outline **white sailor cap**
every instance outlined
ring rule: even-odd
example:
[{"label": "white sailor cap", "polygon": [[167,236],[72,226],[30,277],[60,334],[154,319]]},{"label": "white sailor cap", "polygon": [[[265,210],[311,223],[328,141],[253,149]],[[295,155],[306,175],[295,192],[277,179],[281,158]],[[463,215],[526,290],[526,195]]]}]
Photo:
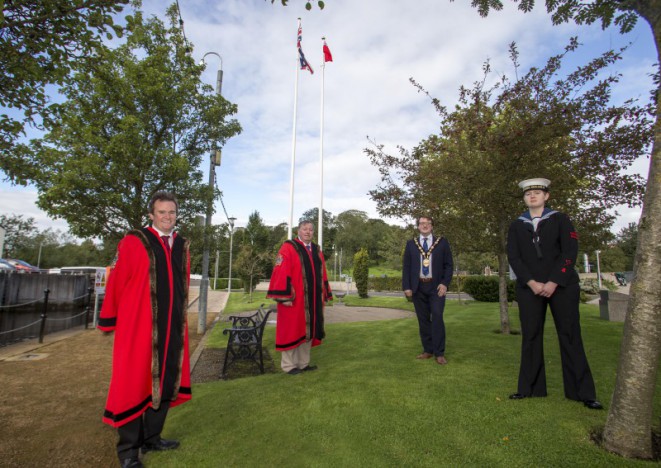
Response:
[{"label": "white sailor cap", "polygon": [[522,181],[517,185],[522,189],[524,193],[529,190],[534,190],[532,189],[548,191],[548,187],[550,186],[551,181],[547,179],[543,178],[534,178],[528,179]]}]

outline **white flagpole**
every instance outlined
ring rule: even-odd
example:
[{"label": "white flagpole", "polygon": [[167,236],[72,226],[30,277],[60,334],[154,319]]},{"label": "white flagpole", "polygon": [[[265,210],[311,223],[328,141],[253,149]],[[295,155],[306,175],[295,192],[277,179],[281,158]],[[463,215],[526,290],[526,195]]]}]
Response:
[{"label": "white flagpole", "polygon": [[[293,123],[292,140],[292,150],[290,176],[290,206],[288,232],[288,239],[292,238],[293,217],[294,197],[295,162],[296,146],[297,107],[298,83],[300,63],[298,48],[296,49],[296,71],[295,78],[294,101]],[[298,17],[297,38],[298,36],[298,32],[301,26],[301,19]]]},{"label": "white flagpole", "polygon": [[[321,93],[320,138],[320,190],[318,230],[318,242],[320,250],[323,250],[323,202],[324,192],[323,188],[324,182],[323,147],[324,123],[324,90],[325,68],[325,58],[322,47]],[[325,41],[325,37],[322,37],[322,41]]]}]

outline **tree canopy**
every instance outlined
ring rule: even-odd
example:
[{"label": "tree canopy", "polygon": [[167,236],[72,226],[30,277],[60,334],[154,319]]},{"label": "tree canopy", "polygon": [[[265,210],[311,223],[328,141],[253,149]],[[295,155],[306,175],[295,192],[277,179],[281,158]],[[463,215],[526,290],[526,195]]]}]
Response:
[{"label": "tree canopy", "polygon": [[8,157],[17,141],[24,133],[25,124],[38,125],[42,118],[48,119],[50,115],[49,100],[46,88],[50,84],[62,85],[79,60],[93,54],[102,44],[104,34],[106,38],[122,35],[122,27],[114,23],[113,16],[120,12],[130,0],[82,0],[74,2],[63,0],[22,0],[2,2],[0,20],[0,104],[7,113],[0,114],[0,169],[14,182],[25,182],[20,171],[10,163],[15,161]]},{"label": "tree canopy", "polygon": [[[318,0],[317,3],[317,7],[318,5],[319,9],[323,9],[325,6],[325,4],[323,0]],[[306,1],[305,6],[306,10],[308,10],[308,11],[312,9],[312,4],[310,1]],[[283,6],[287,6],[289,0],[280,0],[280,1]],[[272,5],[277,0],[271,0]]]},{"label": "tree canopy", "polygon": [[[618,79],[614,74],[601,78],[600,73],[620,58],[620,54],[609,51],[566,75],[561,73],[562,61],[579,46],[573,39],[563,53],[549,58],[544,67],[531,69],[519,79],[511,81],[504,75],[491,88],[485,85],[490,73],[489,61],[484,64],[485,78],[470,88],[461,87],[457,107],[450,112],[437,99],[431,99],[441,118],[440,133],[424,140],[411,152],[402,149],[399,156],[386,155],[380,147],[367,149],[366,153],[382,173],[382,184],[370,193],[381,214],[402,217],[430,213],[455,250],[488,252],[499,256],[499,270],[503,286],[508,272],[505,247],[508,225],[525,209],[517,182],[527,178],[543,176],[551,179],[551,207],[569,214],[579,227],[583,242],[599,247],[611,236],[608,229],[614,218],[606,210],[621,203],[640,204],[644,185],[642,177],[622,172],[649,148],[652,135],[652,107],[631,101],[619,106],[610,105],[610,88]],[[504,293],[501,299],[503,331],[508,331],[507,299]],[[518,53],[513,43],[509,48],[514,66],[518,66]],[[423,86],[413,82],[423,92]]]},{"label": "tree canopy", "polygon": [[196,214],[204,212],[213,191],[204,183],[200,166],[204,155],[222,146],[227,139],[240,132],[238,121],[226,118],[236,113],[237,107],[199,83],[202,66],[196,64],[190,55],[182,31],[177,27],[176,10],[169,8],[170,28],[155,16],[144,21],[140,12],[128,21],[126,43],[113,49],[99,48],[93,58],[80,65],[80,69],[61,90],[67,101],[56,106],[57,118],[44,122],[47,133],[43,138],[32,141],[30,147],[13,153],[12,159],[39,191],[38,206],[52,216],[66,219],[74,235],[82,237],[96,236],[117,238],[128,229],[145,225],[147,200],[158,190],[170,190],[179,197],[182,222],[190,222]]}]

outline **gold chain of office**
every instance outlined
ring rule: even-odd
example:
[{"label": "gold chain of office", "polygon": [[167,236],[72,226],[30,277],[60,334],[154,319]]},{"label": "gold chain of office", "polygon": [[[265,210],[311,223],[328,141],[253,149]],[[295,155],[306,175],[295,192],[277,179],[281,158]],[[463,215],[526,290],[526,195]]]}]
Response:
[{"label": "gold chain of office", "polygon": [[419,250],[423,259],[422,263],[424,267],[429,267],[430,263],[430,257],[433,250],[438,244],[442,240],[442,236],[437,238],[430,248],[429,247],[426,253],[419,242],[419,238],[415,238],[414,241],[415,244]]}]

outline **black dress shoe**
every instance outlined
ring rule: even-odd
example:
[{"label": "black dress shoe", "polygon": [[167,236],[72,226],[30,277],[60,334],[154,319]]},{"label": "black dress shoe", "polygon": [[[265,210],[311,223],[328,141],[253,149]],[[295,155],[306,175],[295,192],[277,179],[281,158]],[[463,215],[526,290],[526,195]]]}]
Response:
[{"label": "black dress shoe", "polygon": [[305,372],[309,371],[313,371],[318,369],[318,366],[314,365],[309,365],[304,368],[301,370]]},{"label": "black dress shoe", "polygon": [[295,375],[299,374],[303,372],[302,370],[297,368],[294,368],[287,372],[287,374],[291,375]]},{"label": "black dress shoe", "polygon": [[141,468],[144,466],[143,465],[137,456],[132,458],[128,458],[123,460],[121,460],[121,467],[124,468]]},{"label": "black dress shoe", "polygon": [[142,448],[142,452],[145,453],[152,451],[161,451],[172,450],[178,448],[180,444],[179,442],[175,440],[160,439],[154,443],[145,443]]},{"label": "black dress shoe", "polygon": [[514,393],[510,395],[509,394],[509,399],[516,400],[518,400],[526,398],[526,396],[520,393]]},{"label": "black dress shoe", "polygon": [[582,402],[585,404],[583,405],[590,409],[595,409],[595,410],[599,409],[603,409],[603,406],[599,401],[595,400],[586,400]]}]

